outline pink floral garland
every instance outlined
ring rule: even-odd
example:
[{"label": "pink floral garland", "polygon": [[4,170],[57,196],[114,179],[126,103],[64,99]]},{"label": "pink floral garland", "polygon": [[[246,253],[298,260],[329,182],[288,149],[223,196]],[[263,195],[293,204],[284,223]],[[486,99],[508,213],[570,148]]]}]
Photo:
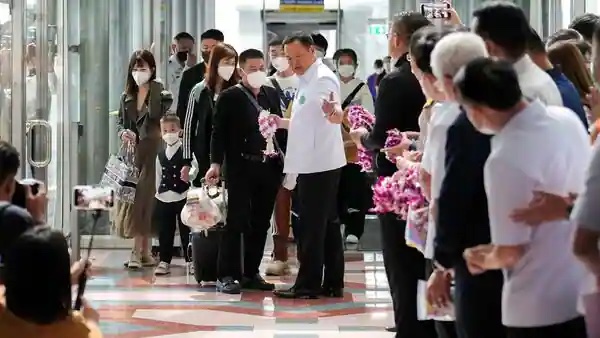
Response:
[{"label": "pink floral garland", "polygon": [[277,123],[277,118],[272,115],[267,115],[258,117],[259,130],[261,134],[267,142],[267,148],[263,151],[265,155],[269,156],[273,156],[277,155],[277,153],[273,146],[273,139],[275,135],[278,128]]},{"label": "pink floral garland", "polygon": [[373,198],[374,206],[373,211],[380,213],[394,213],[406,220],[409,209],[417,210],[427,206],[427,202],[424,196],[419,183],[419,173],[418,166],[411,166],[403,170],[399,171],[390,177],[379,177],[373,188]]},{"label": "pink floral garland", "polygon": [[[390,148],[398,145],[402,143],[404,139],[404,135],[397,129],[392,129],[387,131],[388,136],[385,142],[384,148]],[[396,159],[397,158],[389,156],[392,154],[386,154],[386,158],[392,163],[396,163]]]},{"label": "pink floral garland", "polygon": [[[350,125],[351,129],[365,128],[371,130],[375,122],[375,119],[373,115],[361,106],[357,105],[353,105],[348,108],[348,118]],[[373,172],[373,158],[372,154],[365,149],[359,146],[357,153],[357,162],[361,167],[363,172]]]}]

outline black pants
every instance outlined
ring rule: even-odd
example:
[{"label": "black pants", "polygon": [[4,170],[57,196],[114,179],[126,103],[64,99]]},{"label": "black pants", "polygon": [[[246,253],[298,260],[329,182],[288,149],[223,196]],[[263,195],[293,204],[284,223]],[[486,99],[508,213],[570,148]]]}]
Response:
[{"label": "black pants", "polygon": [[175,234],[178,225],[184,259],[188,262],[191,260],[187,256],[187,248],[189,241],[190,228],[183,224],[180,218],[180,214],[187,200],[185,200],[174,202],[163,202],[157,199],[156,200],[153,219],[159,230],[159,253],[160,261],[168,263],[171,263],[173,255],[173,250]]},{"label": "black pants", "polygon": [[[277,193],[282,181],[282,166],[274,161],[258,162],[247,160],[243,160],[239,162],[231,162],[227,164],[226,183],[228,202],[227,220],[221,236],[221,241],[218,258],[218,278],[231,277],[240,281],[242,276],[252,277],[259,273],[259,267],[262,260],[272,214]],[[242,246],[243,248],[243,265],[242,262]]]},{"label": "black pants", "polygon": [[345,236],[354,235],[360,239],[364,231],[365,221],[365,217],[369,204],[369,196],[370,187],[367,182],[366,173],[362,172],[360,166],[354,163],[350,163],[342,168],[338,192],[338,214],[341,223],[345,225]]},{"label": "black pants", "polygon": [[344,288],[344,259],[343,246],[340,229],[340,225],[337,219],[337,194],[341,169],[336,169],[319,173],[303,174],[298,175],[298,199],[300,216],[297,232],[299,236],[298,241],[299,259],[301,263],[295,284],[296,288],[316,293],[320,291],[321,287]]},{"label": "black pants", "polygon": [[432,321],[417,321],[417,289],[418,279],[425,279],[425,258],[418,250],[405,245],[405,222],[399,219],[397,215],[390,213],[379,215],[381,227],[382,249],[385,269],[391,294],[394,313],[395,325],[397,329],[396,338],[436,338],[436,333]]},{"label": "black pants", "polygon": [[[455,322],[451,321],[434,321],[435,329],[437,333],[438,338],[457,338],[457,334],[455,326]],[[430,277],[434,270],[434,266],[432,261],[427,259],[426,262],[426,276]]]},{"label": "black pants", "polygon": [[455,266],[455,291],[454,295],[456,316],[456,320],[455,324],[459,338],[506,338],[506,332],[501,321],[501,303],[503,280],[503,276],[501,271],[489,271],[483,274],[474,276],[469,273],[463,261]]},{"label": "black pants", "polygon": [[530,328],[507,328],[507,338],[586,338],[587,334],[585,324],[583,317],[578,317],[578,318],[562,323],[549,326]]}]

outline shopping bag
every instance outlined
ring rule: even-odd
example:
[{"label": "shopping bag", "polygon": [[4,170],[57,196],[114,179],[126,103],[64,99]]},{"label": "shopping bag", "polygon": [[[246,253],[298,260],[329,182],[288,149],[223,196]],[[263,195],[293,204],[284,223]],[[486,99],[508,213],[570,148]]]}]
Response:
[{"label": "shopping bag", "polygon": [[190,189],[187,194],[187,201],[181,213],[181,218],[182,222],[194,231],[205,231],[210,229],[225,221],[227,212],[227,193],[225,188],[213,186],[204,185],[199,188]]},{"label": "shopping bag", "polygon": [[427,229],[429,214],[429,207],[423,207],[418,209],[414,209],[411,207],[409,207],[407,215],[406,225],[405,232],[405,240],[407,245],[414,248],[418,250],[424,254],[427,237]]},{"label": "shopping bag", "polygon": [[115,198],[129,203],[134,203],[136,190],[139,177],[139,171],[135,165],[135,150],[133,146],[122,146],[119,155],[111,155],[105,167],[105,169],[100,181],[100,186],[111,188],[115,191]]},{"label": "shopping bag", "polygon": [[[417,301],[417,314],[418,320],[453,321],[455,320],[455,308],[453,303],[449,303],[448,305],[443,308],[438,308],[434,306],[427,301],[427,281],[418,280]],[[452,299],[454,292],[454,286],[451,289],[451,293]]]}]

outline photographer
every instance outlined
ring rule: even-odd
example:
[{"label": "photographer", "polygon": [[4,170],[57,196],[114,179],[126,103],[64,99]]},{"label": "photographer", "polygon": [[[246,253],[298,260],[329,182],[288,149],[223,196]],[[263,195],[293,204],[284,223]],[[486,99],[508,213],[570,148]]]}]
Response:
[{"label": "photographer", "polygon": [[11,244],[24,232],[35,225],[44,223],[44,214],[47,204],[47,199],[45,190],[40,186],[37,193],[33,194],[30,186],[20,184],[15,180],[20,164],[19,152],[9,143],[5,141],[0,141],[0,263],[4,257],[6,252]]}]

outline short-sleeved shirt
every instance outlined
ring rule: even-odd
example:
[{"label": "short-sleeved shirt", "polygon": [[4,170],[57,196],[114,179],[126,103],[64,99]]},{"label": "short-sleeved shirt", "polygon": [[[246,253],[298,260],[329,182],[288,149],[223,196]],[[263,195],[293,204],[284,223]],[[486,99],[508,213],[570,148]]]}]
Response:
[{"label": "short-sleeved shirt", "polygon": [[531,99],[538,99],[547,105],[558,106],[563,106],[563,102],[561,94],[556,84],[549,74],[544,71],[535,64],[527,54],[513,64],[515,71],[517,72],[519,83],[524,94]]},{"label": "short-sleeved shirt", "polygon": [[[427,140],[424,150],[421,164],[421,168],[431,175],[431,200],[435,201],[439,196],[442,184],[445,174],[445,151],[447,135],[448,130],[461,113],[459,105],[454,102],[446,102],[437,104],[432,107],[432,115],[428,127]],[[434,221],[435,217],[430,217],[429,222],[426,245],[424,254],[426,258],[433,258],[433,244],[435,237],[435,226]]]},{"label": "short-sleeved shirt", "polygon": [[492,140],[491,153],[484,168],[485,186],[488,202],[491,236],[493,244],[501,246],[525,245],[525,254],[514,267],[504,270],[505,280],[502,299],[502,322],[509,327],[532,327],[552,325],[570,320],[578,316],[577,307],[578,290],[585,271],[571,252],[571,240],[575,225],[568,220],[548,222],[534,228],[511,220],[510,215],[515,209],[527,204],[532,200],[534,191],[542,191],[563,196],[573,193],[579,193],[583,188],[583,180],[590,156],[590,148],[585,129],[577,117],[570,110],[560,107],[545,107],[540,101],[534,101],[525,109],[512,118]]}]

